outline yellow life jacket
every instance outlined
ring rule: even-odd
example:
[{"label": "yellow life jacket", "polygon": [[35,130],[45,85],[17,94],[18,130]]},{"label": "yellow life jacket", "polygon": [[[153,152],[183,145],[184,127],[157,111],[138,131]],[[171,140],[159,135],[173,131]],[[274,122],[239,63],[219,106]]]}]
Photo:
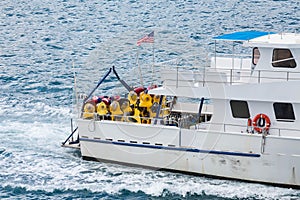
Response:
[{"label": "yellow life jacket", "polygon": [[97,114],[101,116],[103,116],[107,114],[108,112],[106,105],[104,102],[101,102],[97,104]]},{"label": "yellow life jacket", "polygon": [[122,116],[123,114],[123,113],[120,108],[119,102],[115,101],[113,101],[110,105],[110,111],[112,115],[112,119],[113,121],[116,120],[120,120],[118,119],[119,117],[117,116]]},{"label": "yellow life jacket", "polygon": [[128,100],[130,101],[130,105],[134,105],[134,107],[138,99],[137,93],[134,91],[130,91],[128,94]]},{"label": "yellow life jacket", "polygon": [[87,103],[84,105],[84,109],[83,118],[86,119],[90,119],[94,118],[95,106],[91,103],[87,102],[89,103]]},{"label": "yellow life jacket", "polygon": [[141,93],[140,96],[140,100],[139,107],[143,107],[150,108],[152,105],[152,99],[151,95],[143,93]]},{"label": "yellow life jacket", "polygon": [[134,115],[132,116],[127,117],[129,122],[135,122],[141,124],[140,112],[136,107],[134,110]]}]

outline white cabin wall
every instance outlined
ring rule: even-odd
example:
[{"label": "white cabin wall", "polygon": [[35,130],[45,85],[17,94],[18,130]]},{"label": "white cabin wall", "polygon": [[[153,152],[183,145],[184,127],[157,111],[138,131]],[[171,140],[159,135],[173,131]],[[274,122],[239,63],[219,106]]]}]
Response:
[{"label": "white cabin wall", "polygon": [[[292,103],[293,105],[294,112],[295,116],[295,121],[287,121],[277,120],[275,114],[274,110],[273,105],[274,102],[256,102],[258,101],[252,102],[250,101],[249,103],[248,101],[251,117],[252,120],[257,114],[262,113],[266,114],[270,119],[271,122],[270,131],[269,131],[271,135],[294,136],[300,136],[300,133],[295,129],[299,130],[300,126],[300,121],[298,118],[299,114],[296,113],[300,113],[300,104],[296,104],[291,102],[285,102],[288,103]],[[296,131],[291,131],[294,130]]]},{"label": "white cabin wall", "polygon": [[[249,109],[250,117],[252,120],[256,115],[261,113],[265,114],[269,117],[271,121],[270,134],[273,135],[296,136],[300,137],[300,133],[296,131],[300,129],[300,121],[298,117],[300,117],[300,103],[293,103],[293,107],[296,120],[294,121],[284,121],[276,119],[274,110],[273,105],[274,102],[259,101],[247,101]],[[208,127],[209,130],[221,131],[230,132],[239,132],[237,133],[247,132],[247,126],[248,118],[235,118],[233,117],[230,105],[230,99],[222,100],[214,99],[213,101],[214,109],[214,113]],[[291,101],[286,103],[292,103]],[[296,130],[292,132],[291,130]]]},{"label": "white cabin wall", "polygon": [[300,49],[291,49],[291,51],[296,63],[296,67],[292,70],[295,72],[296,72],[298,73],[293,73],[289,74],[289,77],[292,78],[300,79]]},{"label": "white cabin wall", "polygon": [[260,57],[254,70],[256,71],[261,70],[272,70],[273,67],[271,65],[272,59],[272,55],[273,49],[269,48],[265,48],[259,47]]},{"label": "white cabin wall", "polygon": [[297,66],[295,68],[273,67],[272,64],[273,48],[267,48],[259,47],[260,55],[260,59],[259,59],[257,64],[254,68],[251,79],[251,82],[256,83],[269,82],[280,81],[278,80],[284,81],[289,80],[292,78],[300,79],[300,51],[299,49],[295,49],[289,48],[296,61]]},{"label": "white cabin wall", "polygon": [[226,115],[224,119],[224,130],[227,132],[236,132],[240,133],[248,131],[247,130],[247,123],[248,119],[246,118],[235,118],[233,117],[231,108],[230,103],[230,99],[226,99],[224,103],[224,107]]},{"label": "white cabin wall", "polygon": [[228,116],[231,113],[228,113],[226,103],[224,100],[220,99],[213,99],[213,114],[211,119],[208,124],[209,124],[209,127],[207,127],[211,130],[220,131],[224,131],[224,126],[225,120]]},{"label": "white cabin wall", "polygon": [[256,83],[260,82],[260,78],[259,77],[261,76],[261,72],[258,71],[268,70],[272,70],[271,66],[272,58],[272,52],[270,48],[264,48],[260,47],[258,48],[260,52],[260,57],[256,65],[253,70],[252,76],[249,82]]},{"label": "white cabin wall", "polygon": [[300,104],[298,103],[294,103],[290,102],[293,104],[293,108],[295,117],[295,121],[288,121],[276,120],[275,113],[273,114],[272,118],[274,118],[275,119],[270,121],[272,121],[271,128],[272,128],[276,129],[273,132],[274,134],[288,136],[299,137],[300,135],[299,128],[300,130]]}]

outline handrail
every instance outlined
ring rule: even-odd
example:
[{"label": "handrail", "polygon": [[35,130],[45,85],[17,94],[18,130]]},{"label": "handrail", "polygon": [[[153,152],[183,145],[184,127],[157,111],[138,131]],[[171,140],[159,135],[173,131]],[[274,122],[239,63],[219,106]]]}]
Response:
[{"label": "handrail", "polygon": [[[230,69],[212,68],[212,70],[203,68],[203,71],[179,71],[177,67],[177,70],[169,71],[164,79],[164,81],[174,82],[174,85],[168,83],[167,85],[178,87],[189,87],[179,84],[183,82],[192,83],[188,86],[192,86],[196,83],[201,83],[197,85],[205,85],[205,83],[215,83],[228,84],[232,85],[233,84],[248,83],[249,81],[253,81],[257,80],[257,83],[261,83],[263,80],[282,81],[291,81],[296,80],[300,81],[300,72],[283,71],[283,70],[278,71],[264,70],[258,70],[254,71],[246,69]],[[220,77],[218,79],[213,76]],[[223,79],[221,78],[223,75]]]},{"label": "handrail", "polygon": [[[245,132],[247,131],[247,127],[246,125],[234,124],[216,123],[212,123],[208,121],[209,122],[203,122],[203,124],[212,125],[222,126],[224,132],[228,132],[227,130],[229,126],[234,127],[239,127],[244,128]],[[299,132],[300,130],[300,129],[284,128],[278,128],[270,127],[269,132],[273,133],[272,135],[283,136],[281,135],[282,131],[297,132]],[[276,135],[275,133],[276,131],[277,133]],[[242,129],[241,131],[243,131]],[[271,131],[272,130],[274,131]],[[300,136],[299,137],[300,139]]]},{"label": "handrail", "polygon": [[[95,113],[86,112],[82,112],[82,115],[83,117],[85,113],[93,115],[91,116],[93,117],[84,118],[82,117],[82,119],[100,121],[102,120],[107,121],[116,121],[125,122],[129,122],[136,123],[129,120],[129,119],[134,117],[136,116],[130,115],[112,115],[114,114],[98,115],[98,114],[94,112]],[[161,117],[146,117],[140,116],[139,118],[142,120],[150,120],[151,122],[155,120],[160,121],[158,120],[163,120],[164,122],[168,122],[168,124],[172,124],[178,126],[179,126],[180,123],[177,120],[169,118],[166,118],[170,116],[168,115],[164,115]],[[122,118],[122,120],[111,120],[112,117]],[[158,125],[160,124],[158,123],[157,123]],[[108,118],[110,119],[107,119]]]},{"label": "handrail", "polygon": [[78,129],[78,127],[76,127],[73,131],[67,138],[63,143],[62,141],[62,145],[65,145],[67,142],[73,135]]},{"label": "handrail", "polygon": [[[178,120],[172,118],[168,118],[169,116],[168,114],[167,116],[159,117],[158,118],[154,117],[140,117],[141,120],[149,120],[151,121],[151,125],[161,125],[160,123],[154,124],[154,120],[160,121],[162,120],[165,124],[162,125],[169,126],[175,126],[179,128],[183,128],[179,118]],[[197,124],[195,124],[195,130],[200,129],[197,125],[205,124],[206,125],[213,125],[223,127],[223,132],[229,132],[226,130],[230,129],[229,130],[231,129],[227,127],[239,127],[241,128],[239,132],[243,133],[242,132],[251,134],[251,132],[247,132],[247,127],[246,125],[225,123],[213,123],[209,121],[208,122],[204,122]],[[295,132],[300,132],[300,129],[282,128],[276,128],[272,127],[268,131],[272,133],[272,135],[282,136],[282,132],[284,131]],[[105,116],[110,117],[122,117],[124,119],[123,120],[115,120],[113,121],[136,123],[129,120],[128,119],[134,116],[118,115],[114,115],[108,114]],[[96,114],[98,113],[92,113],[94,114],[94,118],[88,118],[87,120],[91,120],[99,121],[103,120],[104,121],[111,121],[113,120],[106,119],[102,119]],[[66,141],[70,138],[70,136],[78,129],[76,128]],[[140,123],[143,124],[150,124],[148,123]],[[274,133],[278,132],[277,133],[277,134]],[[125,121],[124,118],[126,119]]]}]

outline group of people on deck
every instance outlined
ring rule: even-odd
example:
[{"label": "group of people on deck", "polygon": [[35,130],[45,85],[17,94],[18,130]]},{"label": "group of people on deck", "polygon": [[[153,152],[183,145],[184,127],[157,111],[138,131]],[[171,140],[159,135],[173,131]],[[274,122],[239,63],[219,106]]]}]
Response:
[{"label": "group of people on deck", "polygon": [[[109,96],[103,96],[101,97],[95,96],[91,99],[85,103],[83,110],[83,119],[95,119],[95,117],[100,120],[104,120],[121,121],[141,123],[150,124],[152,119],[157,116],[159,107],[160,95],[152,95],[148,94],[145,88],[138,90],[133,90],[128,93],[127,98],[122,98],[119,96],[107,97]],[[168,115],[168,109],[166,109],[167,105],[165,96],[163,96],[161,104],[160,112],[158,116],[161,117]]]}]

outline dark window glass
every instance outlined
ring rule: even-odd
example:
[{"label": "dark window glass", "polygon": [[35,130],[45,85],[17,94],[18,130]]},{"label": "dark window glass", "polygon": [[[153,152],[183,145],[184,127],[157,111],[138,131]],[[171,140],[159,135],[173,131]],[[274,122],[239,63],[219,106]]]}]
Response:
[{"label": "dark window glass", "polygon": [[248,105],[246,101],[231,100],[230,103],[232,114],[234,118],[249,118],[250,116]]},{"label": "dark window glass", "polygon": [[273,105],[276,119],[279,120],[295,120],[295,117],[292,104],[290,103],[274,103]]},{"label": "dark window glass", "polygon": [[260,57],[260,52],[258,48],[256,46],[254,49],[253,47],[253,53],[252,62],[255,66],[256,65]]},{"label": "dark window glass", "polygon": [[295,68],[296,67],[296,63],[290,50],[288,49],[275,49],[273,50],[272,63],[273,67],[293,68]]}]

